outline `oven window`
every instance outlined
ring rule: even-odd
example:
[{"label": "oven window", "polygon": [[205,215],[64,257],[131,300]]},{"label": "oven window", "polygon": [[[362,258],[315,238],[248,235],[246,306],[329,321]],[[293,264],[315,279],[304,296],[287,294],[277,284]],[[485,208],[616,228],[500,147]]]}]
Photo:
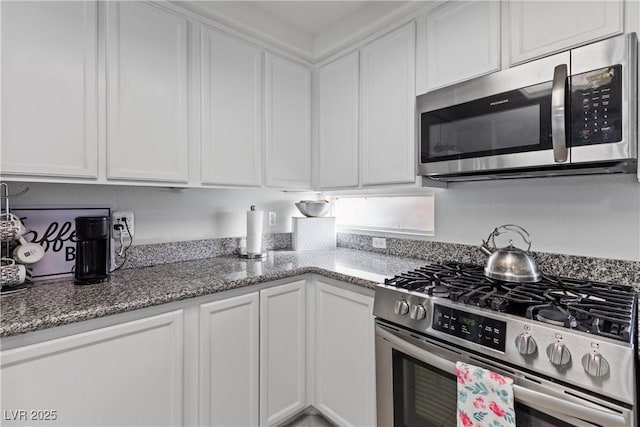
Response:
[{"label": "oven window", "polygon": [[394,350],[393,354],[394,404],[394,426],[455,427],[456,423],[457,387],[456,376],[432,367],[400,352]]},{"label": "oven window", "polygon": [[548,415],[516,402],[515,407],[517,426],[546,427],[573,427],[573,425],[566,423]]},{"label": "oven window", "polygon": [[[393,350],[393,381],[394,427],[457,427],[457,385],[456,376],[433,367],[396,350]],[[516,402],[515,406],[516,418],[517,427],[574,427],[571,425],[520,403]]]}]

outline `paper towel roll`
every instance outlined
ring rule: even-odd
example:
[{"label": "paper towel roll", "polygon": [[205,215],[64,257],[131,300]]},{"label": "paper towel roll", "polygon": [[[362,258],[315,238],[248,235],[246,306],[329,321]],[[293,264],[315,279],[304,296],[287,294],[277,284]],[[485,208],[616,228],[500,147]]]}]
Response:
[{"label": "paper towel roll", "polygon": [[258,254],[262,253],[262,236],[263,216],[264,212],[262,211],[251,210],[247,212],[247,231],[246,248],[248,254]]}]

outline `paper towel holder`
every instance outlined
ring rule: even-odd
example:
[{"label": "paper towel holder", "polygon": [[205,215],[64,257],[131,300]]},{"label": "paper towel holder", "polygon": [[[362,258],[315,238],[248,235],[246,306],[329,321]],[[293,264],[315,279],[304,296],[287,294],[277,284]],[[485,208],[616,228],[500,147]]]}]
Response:
[{"label": "paper towel holder", "polygon": [[[245,259],[249,259],[260,260],[268,257],[267,252],[255,253],[248,253],[246,247],[246,238],[241,238],[239,248],[239,257]],[[256,208],[255,205],[251,205],[250,210],[255,212]],[[244,244],[242,243],[244,239]]]}]

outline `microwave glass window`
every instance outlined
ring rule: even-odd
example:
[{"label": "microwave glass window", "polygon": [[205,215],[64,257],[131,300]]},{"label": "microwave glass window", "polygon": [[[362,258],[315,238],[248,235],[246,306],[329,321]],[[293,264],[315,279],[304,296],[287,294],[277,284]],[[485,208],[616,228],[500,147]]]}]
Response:
[{"label": "microwave glass window", "polygon": [[454,121],[431,125],[429,129],[429,140],[428,155],[433,158],[447,156],[484,152],[489,152],[516,147],[535,145],[540,141],[540,105],[532,105],[512,110],[507,110]]},{"label": "microwave glass window", "polygon": [[551,133],[551,81],[527,87],[421,114],[421,162],[425,163],[470,158],[474,158],[529,151],[545,150],[552,148]]},{"label": "microwave glass window", "polygon": [[[394,427],[457,427],[457,380],[455,375],[447,373],[403,353],[397,350],[393,350],[393,393]],[[517,427],[574,427],[574,426],[516,401],[515,406]]]}]

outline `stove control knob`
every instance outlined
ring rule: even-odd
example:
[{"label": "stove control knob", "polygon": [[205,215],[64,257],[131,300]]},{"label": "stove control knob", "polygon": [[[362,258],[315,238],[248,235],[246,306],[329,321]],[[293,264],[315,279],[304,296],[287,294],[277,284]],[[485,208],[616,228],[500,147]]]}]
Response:
[{"label": "stove control knob", "polygon": [[546,350],[548,356],[550,361],[554,365],[559,366],[563,366],[567,364],[571,361],[571,355],[569,351],[564,344],[557,342],[549,345]]},{"label": "stove control knob", "polygon": [[397,314],[402,315],[406,315],[409,311],[409,304],[404,300],[397,300],[395,303],[394,309],[394,313]]},{"label": "stove control knob", "polygon": [[520,354],[525,356],[534,354],[537,350],[537,346],[536,342],[532,336],[526,333],[522,333],[515,339],[515,344],[517,349]]},{"label": "stove control knob", "polygon": [[587,374],[593,377],[601,377],[606,376],[609,372],[609,363],[601,354],[597,352],[588,353],[583,356],[581,361],[584,369]]},{"label": "stove control knob", "polygon": [[420,320],[424,319],[426,316],[426,310],[424,306],[420,304],[416,305],[412,305],[410,309],[410,317],[411,319]]}]

